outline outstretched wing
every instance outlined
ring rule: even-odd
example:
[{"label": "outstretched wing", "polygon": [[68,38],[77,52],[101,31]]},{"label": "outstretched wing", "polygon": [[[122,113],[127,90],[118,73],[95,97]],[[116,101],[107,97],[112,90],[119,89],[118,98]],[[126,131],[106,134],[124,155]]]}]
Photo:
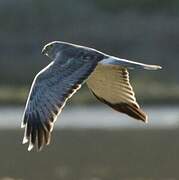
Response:
[{"label": "outstretched wing", "polygon": [[79,89],[81,85],[87,78],[89,76],[96,66],[96,62],[92,60],[84,61],[81,59],[76,59],[72,58],[68,59],[61,64],[60,65],[60,61],[55,61],[51,63],[39,73],[38,73],[33,82],[26,105],[22,123],[22,127],[25,127],[25,132],[24,136],[23,143],[25,143],[29,141],[29,145],[28,150],[31,150],[34,146],[36,144],[39,151],[43,146],[45,144],[49,144],[51,132],[53,128],[53,126],[58,114],[60,113],[68,98],[69,98]]},{"label": "outstretched wing", "polygon": [[135,95],[131,86],[129,82],[129,75],[127,69],[122,67],[123,66],[115,65],[106,65],[98,64],[95,70],[91,75],[87,81],[87,84],[89,88],[98,100],[108,105],[114,109],[123,113],[125,113],[134,118],[141,120],[145,122],[147,121],[147,117],[145,113],[141,110],[137,102],[136,101]]}]

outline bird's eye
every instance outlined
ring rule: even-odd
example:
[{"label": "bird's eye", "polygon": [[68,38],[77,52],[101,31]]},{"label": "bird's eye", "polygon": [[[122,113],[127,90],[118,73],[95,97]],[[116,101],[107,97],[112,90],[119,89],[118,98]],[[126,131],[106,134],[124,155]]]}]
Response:
[{"label": "bird's eye", "polygon": [[49,45],[46,47],[47,51],[51,50],[53,46],[54,45],[49,44],[51,45]]}]

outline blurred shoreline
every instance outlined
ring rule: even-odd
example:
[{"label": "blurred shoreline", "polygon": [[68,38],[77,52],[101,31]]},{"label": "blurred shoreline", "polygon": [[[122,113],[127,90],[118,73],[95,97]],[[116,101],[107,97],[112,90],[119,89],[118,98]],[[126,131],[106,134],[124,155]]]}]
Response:
[{"label": "blurred shoreline", "polygon": [[[147,83],[142,84],[138,82],[133,82],[131,83],[134,87],[134,91],[136,95],[137,100],[139,104],[150,105],[163,105],[165,106],[166,104],[171,105],[175,105],[179,104],[179,85],[170,85],[170,86],[162,84],[159,83],[155,84],[150,83],[150,85],[145,84]],[[25,103],[27,99],[30,87],[24,86],[12,86],[14,87],[8,86],[0,86],[0,106],[12,106],[10,105],[19,106],[23,106]],[[70,105],[98,105],[99,103],[89,91],[85,84],[69,101],[70,101]]]},{"label": "blurred shoreline", "polygon": [[[158,105],[142,106],[140,107],[148,114],[148,123],[143,123],[142,121],[138,121],[122,113],[113,110],[107,106],[102,104],[97,106],[95,105],[91,106],[85,105],[72,106],[74,105],[67,104],[60,115],[55,123],[55,128],[58,129],[105,129],[109,130],[130,128],[128,129],[174,129],[179,127],[179,118],[178,120],[179,112],[178,114],[179,105],[172,105],[174,106],[168,105],[162,106]],[[0,106],[0,129],[9,128],[20,128],[22,118],[25,104],[24,106]]]}]

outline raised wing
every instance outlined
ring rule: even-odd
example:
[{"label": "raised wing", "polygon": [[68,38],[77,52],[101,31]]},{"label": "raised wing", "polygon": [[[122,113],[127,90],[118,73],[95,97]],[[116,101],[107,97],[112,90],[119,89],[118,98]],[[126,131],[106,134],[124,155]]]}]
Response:
[{"label": "raised wing", "polygon": [[145,122],[147,121],[147,117],[145,113],[141,110],[137,102],[136,101],[135,95],[131,86],[129,82],[129,77],[127,69],[122,67],[123,66],[110,65],[106,65],[98,64],[95,70],[88,79],[87,84],[89,88],[93,93],[97,99],[113,108],[114,109],[120,112],[125,113],[134,118],[141,120]]},{"label": "raised wing", "polygon": [[68,59],[61,64],[60,65],[60,61],[55,61],[50,64],[37,75],[34,80],[32,85],[26,105],[22,123],[22,127],[25,127],[25,132],[24,136],[23,143],[25,143],[29,141],[29,145],[28,149],[29,151],[33,148],[36,143],[38,150],[41,150],[44,144],[48,145],[50,141],[50,137],[53,126],[56,119],[59,113],[60,113],[66,102],[81,86],[81,85],[87,78],[89,76],[96,66],[96,62],[91,60],[85,61],[79,59],[75,59],[71,58],[72,59]]}]

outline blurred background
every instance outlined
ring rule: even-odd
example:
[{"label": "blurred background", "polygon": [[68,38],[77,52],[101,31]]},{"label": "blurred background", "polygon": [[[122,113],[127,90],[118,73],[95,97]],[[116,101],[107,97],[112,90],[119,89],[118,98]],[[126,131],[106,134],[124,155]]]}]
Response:
[{"label": "blurred background", "polygon": [[[179,59],[179,0],[173,0],[76,0],[55,0],[51,1],[43,0],[0,0],[0,128],[0,180],[26,180],[39,179],[84,180],[114,180],[118,179],[131,180],[174,180],[179,179],[178,169],[179,165],[179,128],[179,77]],[[21,145],[23,131],[20,126],[24,106],[32,82],[35,75],[50,62],[48,58],[41,55],[41,49],[47,43],[56,40],[65,41],[92,47],[112,55],[127,59],[145,63],[162,65],[163,69],[159,71],[130,71],[130,78],[138,100],[143,108],[149,114],[149,124],[144,124],[134,120],[125,115],[115,112],[106,106],[100,103],[93,97],[85,86],[69,101],[56,124],[51,145],[39,153],[35,152],[27,152],[27,146]]]}]

